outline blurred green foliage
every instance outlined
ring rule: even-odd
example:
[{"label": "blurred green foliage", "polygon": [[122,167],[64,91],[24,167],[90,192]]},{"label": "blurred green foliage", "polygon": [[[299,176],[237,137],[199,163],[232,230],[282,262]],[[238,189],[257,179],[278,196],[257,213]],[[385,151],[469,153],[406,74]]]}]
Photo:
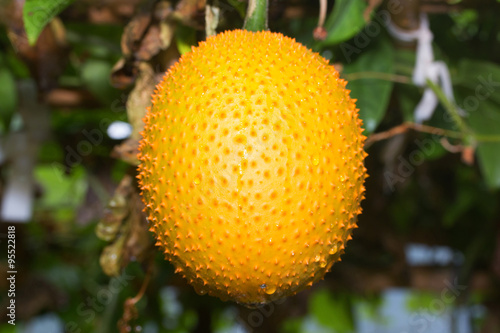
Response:
[{"label": "blurred green foliage", "polygon": [[33,45],[35,43],[44,27],[55,17],[75,0],[56,0],[52,1],[36,0],[26,0],[23,9],[23,16],[24,24],[29,43]]},{"label": "blurred green foliage", "polygon": [[[62,15],[70,50],[69,61],[58,81],[63,87],[87,89],[99,104],[91,107],[57,108],[51,112],[51,138],[42,144],[34,174],[39,188],[34,221],[19,228],[19,259],[25,275],[38,277],[55,287],[60,305],[44,308],[42,312],[54,312],[65,323],[67,332],[113,332],[123,312],[123,301],[136,295],[144,277],[144,267],[134,262],[125,268],[126,283],[108,298],[93,302],[99,292],[113,289],[113,281],[102,273],[98,259],[106,243],[95,237],[96,216],[86,224],[78,222],[79,210],[89,206],[89,192],[98,193],[96,200],[104,204],[108,195],[101,172],[110,174],[109,181],[114,185],[134,168],[109,157],[117,142],[108,137],[101,121],[126,120],[125,107],[127,92],[116,89],[110,84],[109,73],[121,54],[120,42],[123,24],[96,24],[66,20]],[[474,269],[490,267],[496,243],[495,224],[499,216],[500,157],[500,67],[497,62],[500,55],[500,31],[495,13],[470,9],[461,12],[431,16],[431,28],[434,33],[436,54],[450,67],[457,105],[466,111],[462,118],[472,132],[479,167],[464,165],[457,154],[451,154],[429,133],[413,133],[396,153],[406,160],[412,152],[423,150],[414,142],[429,142],[423,154],[425,162],[412,166],[413,170],[396,189],[388,190],[384,176],[388,169],[384,143],[377,143],[368,149],[370,156],[367,162],[370,175],[366,204],[368,213],[360,217],[361,229],[368,228],[372,223],[395,238],[407,240],[418,232],[441,235],[441,241],[462,252],[466,260],[459,276],[466,278]],[[397,48],[379,23],[380,33],[370,37],[365,47],[358,47],[355,39],[364,34],[366,1],[337,0],[328,15],[325,26],[329,36],[323,41],[313,41],[312,32],[317,22],[317,16],[306,16],[284,17],[270,22],[270,29],[292,37],[344,67],[341,76],[349,80],[348,87],[357,101],[367,134],[384,131],[407,121],[414,121],[413,112],[423,91],[410,83],[415,57],[414,50]],[[136,305],[141,316],[133,323],[144,332],[191,332],[202,322],[211,325],[207,329],[219,333],[237,332],[252,326],[241,307],[206,296],[198,296],[174,274],[172,266],[158,253],[155,258],[155,277],[142,300]],[[305,300],[299,296],[274,307],[293,309],[271,327],[284,332],[352,332],[357,328],[352,306],[361,300],[366,302],[370,315],[376,317],[380,299],[359,295],[353,286],[342,291],[327,289],[328,283],[347,283],[332,272],[325,283],[314,289]],[[0,35],[0,135],[6,135],[11,129],[18,105],[16,83],[22,80],[32,80],[30,71],[18,57],[2,28]],[[24,22],[30,43],[34,43],[44,26],[73,1],[45,1],[27,0],[24,9]],[[363,248],[363,238],[357,241],[356,234],[343,260],[351,265],[386,268],[397,260],[385,249]],[[88,155],[82,156],[73,164],[66,161],[85,137],[83,130],[98,130],[102,138]],[[199,35],[193,27],[180,25],[176,31],[176,45],[181,54],[189,51]],[[462,134],[454,122],[444,121],[447,111],[440,104],[428,125]],[[408,301],[409,310],[425,308],[436,295],[422,292]],[[237,23],[242,23],[245,11],[243,2],[232,0],[223,3],[228,12],[235,14]],[[16,328],[4,323],[0,324],[0,332],[21,332],[30,320],[24,318]],[[488,295],[472,294],[470,303],[489,301]],[[276,315],[267,316],[257,308],[258,317],[272,322]],[[317,10],[316,4],[300,3],[304,8]],[[461,140],[449,139],[452,144],[461,144]],[[406,83],[398,81],[398,77],[408,78]],[[339,263],[339,270],[349,268]],[[208,312],[208,319],[201,316]]]}]

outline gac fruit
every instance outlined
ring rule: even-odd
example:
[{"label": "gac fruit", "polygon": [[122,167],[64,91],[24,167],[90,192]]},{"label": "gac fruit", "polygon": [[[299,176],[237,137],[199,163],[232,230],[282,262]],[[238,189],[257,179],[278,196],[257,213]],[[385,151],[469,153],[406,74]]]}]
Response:
[{"label": "gac fruit", "polygon": [[177,64],[171,67],[153,95],[152,106],[145,117],[145,127],[140,145],[139,183],[152,231],[166,257],[200,294],[208,294],[250,306],[254,306],[294,294],[320,280],[340,257],[361,212],[360,203],[363,198],[366,173],[363,163],[366,154],[363,149],[364,138],[355,103],[335,69],[323,58],[292,39],[277,33],[236,30],[218,34],[182,56]]}]

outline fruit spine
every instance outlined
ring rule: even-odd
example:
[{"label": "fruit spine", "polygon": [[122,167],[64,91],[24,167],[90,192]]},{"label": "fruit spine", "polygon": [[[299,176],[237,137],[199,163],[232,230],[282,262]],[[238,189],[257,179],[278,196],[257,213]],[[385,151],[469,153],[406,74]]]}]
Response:
[{"label": "fruit spine", "polygon": [[360,213],[366,175],[361,124],[355,104],[333,66],[321,57],[288,37],[276,33],[235,30],[223,33],[210,38],[185,55],[169,70],[153,96],[153,104],[145,119],[145,127],[140,145],[139,183],[153,233],[166,256],[197,291],[249,305],[264,303],[296,293],[322,278],[341,254]]}]

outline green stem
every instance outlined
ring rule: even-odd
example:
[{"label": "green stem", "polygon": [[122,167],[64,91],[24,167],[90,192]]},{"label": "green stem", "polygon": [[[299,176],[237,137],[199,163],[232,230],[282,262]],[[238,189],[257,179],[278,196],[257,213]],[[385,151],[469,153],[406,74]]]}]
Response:
[{"label": "green stem", "polygon": [[500,135],[474,135],[475,139],[479,142],[500,142]]},{"label": "green stem", "polygon": [[406,122],[407,126],[417,131],[423,132],[425,133],[441,135],[447,137],[455,139],[463,139],[464,135],[463,133],[455,131],[440,128],[436,128],[426,125],[413,123],[411,122]]},{"label": "green stem", "polygon": [[[495,233],[495,224],[490,222],[484,225],[475,235],[471,235],[471,239],[469,244],[466,249],[464,254],[465,258],[464,262],[461,267],[458,276],[458,284],[463,285],[468,285],[471,277],[474,271],[475,263],[477,263],[479,257],[483,254],[484,248],[484,243],[488,236]],[[463,299],[471,292],[468,289],[465,293],[458,295],[459,299]]]},{"label": "green stem", "polygon": [[456,105],[448,99],[440,88],[440,87],[435,84],[429,80],[427,80],[428,86],[432,89],[439,99],[452,119],[464,136],[464,140],[466,144],[473,144],[477,142],[500,142],[500,135],[482,135],[473,133],[467,125],[462,118],[459,113]]},{"label": "green stem", "polygon": [[427,79],[426,84],[431,88],[438,98],[460,131],[466,136],[470,136],[471,132],[470,130],[460,115],[456,105],[448,99],[440,87],[431,81]]},{"label": "green stem", "polygon": [[365,72],[346,73],[342,74],[348,81],[352,81],[362,79],[377,79],[394,82],[406,84],[411,84],[411,77],[400,75],[382,72],[374,72],[369,71]]},{"label": "green stem", "polygon": [[[117,310],[118,301],[119,297],[119,292],[111,292],[112,296],[109,304],[105,307],[103,315],[102,315],[100,323],[96,329],[95,333],[104,333],[112,331],[115,331],[116,324],[115,313]],[[109,285],[108,290],[114,290],[114,286],[112,286],[110,281]]]},{"label": "green stem", "polygon": [[245,22],[243,27],[245,30],[257,32],[257,31],[268,30],[268,0],[249,0]]}]

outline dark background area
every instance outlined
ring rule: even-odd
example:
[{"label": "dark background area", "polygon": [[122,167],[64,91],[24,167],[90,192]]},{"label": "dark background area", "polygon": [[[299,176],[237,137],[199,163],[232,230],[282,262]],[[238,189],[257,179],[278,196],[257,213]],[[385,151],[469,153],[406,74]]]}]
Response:
[{"label": "dark background area", "polygon": [[[269,1],[269,29],[290,36],[329,59],[349,82],[348,86],[358,103],[367,133],[367,191],[358,225],[344,255],[320,283],[288,299],[253,310],[195,293],[153,246],[135,182],[137,144],[143,116],[156,83],[168,67],[206,35],[206,21],[217,26],[216,32],[242,27],[247,3],[239,0],[209,1],[219,14],[218,20],[205,14],[206,1],[92,1],[4,1],[0,5],[0,191],[3,204],[8,202],[10,188],[26,186],[17,202],[28,207],[29,216],[17,222],[11,218],[1,222],[0,317],[7,318],[7,242],[8,226],[16,226],[16,327],[1,320],[0,332],[369,332],[366,322],[377,323],[380,332],[500,332],[500,81],[500,3],[496,1],[328,1],[325,29],[327,36],[323,42],[313,39],[320,9],[318,1]],[[418,29],[422,12],[429,16],[434,57],[449,67],[456,103],[442,98],[430,120],[417,125],[413,112],[425,89],[412,83],[417,43],[397,41],[387,30],[386,13],[401,30]],[[108,127],[115,122],[129,122],[131,134],[125,138],[113,137]],[[390,316],[390,294],[404,291],[404,306]],[[464,110],[458,123],[452,116],[460,108]],[[441,321],[448,324],[439,331]]]}]

